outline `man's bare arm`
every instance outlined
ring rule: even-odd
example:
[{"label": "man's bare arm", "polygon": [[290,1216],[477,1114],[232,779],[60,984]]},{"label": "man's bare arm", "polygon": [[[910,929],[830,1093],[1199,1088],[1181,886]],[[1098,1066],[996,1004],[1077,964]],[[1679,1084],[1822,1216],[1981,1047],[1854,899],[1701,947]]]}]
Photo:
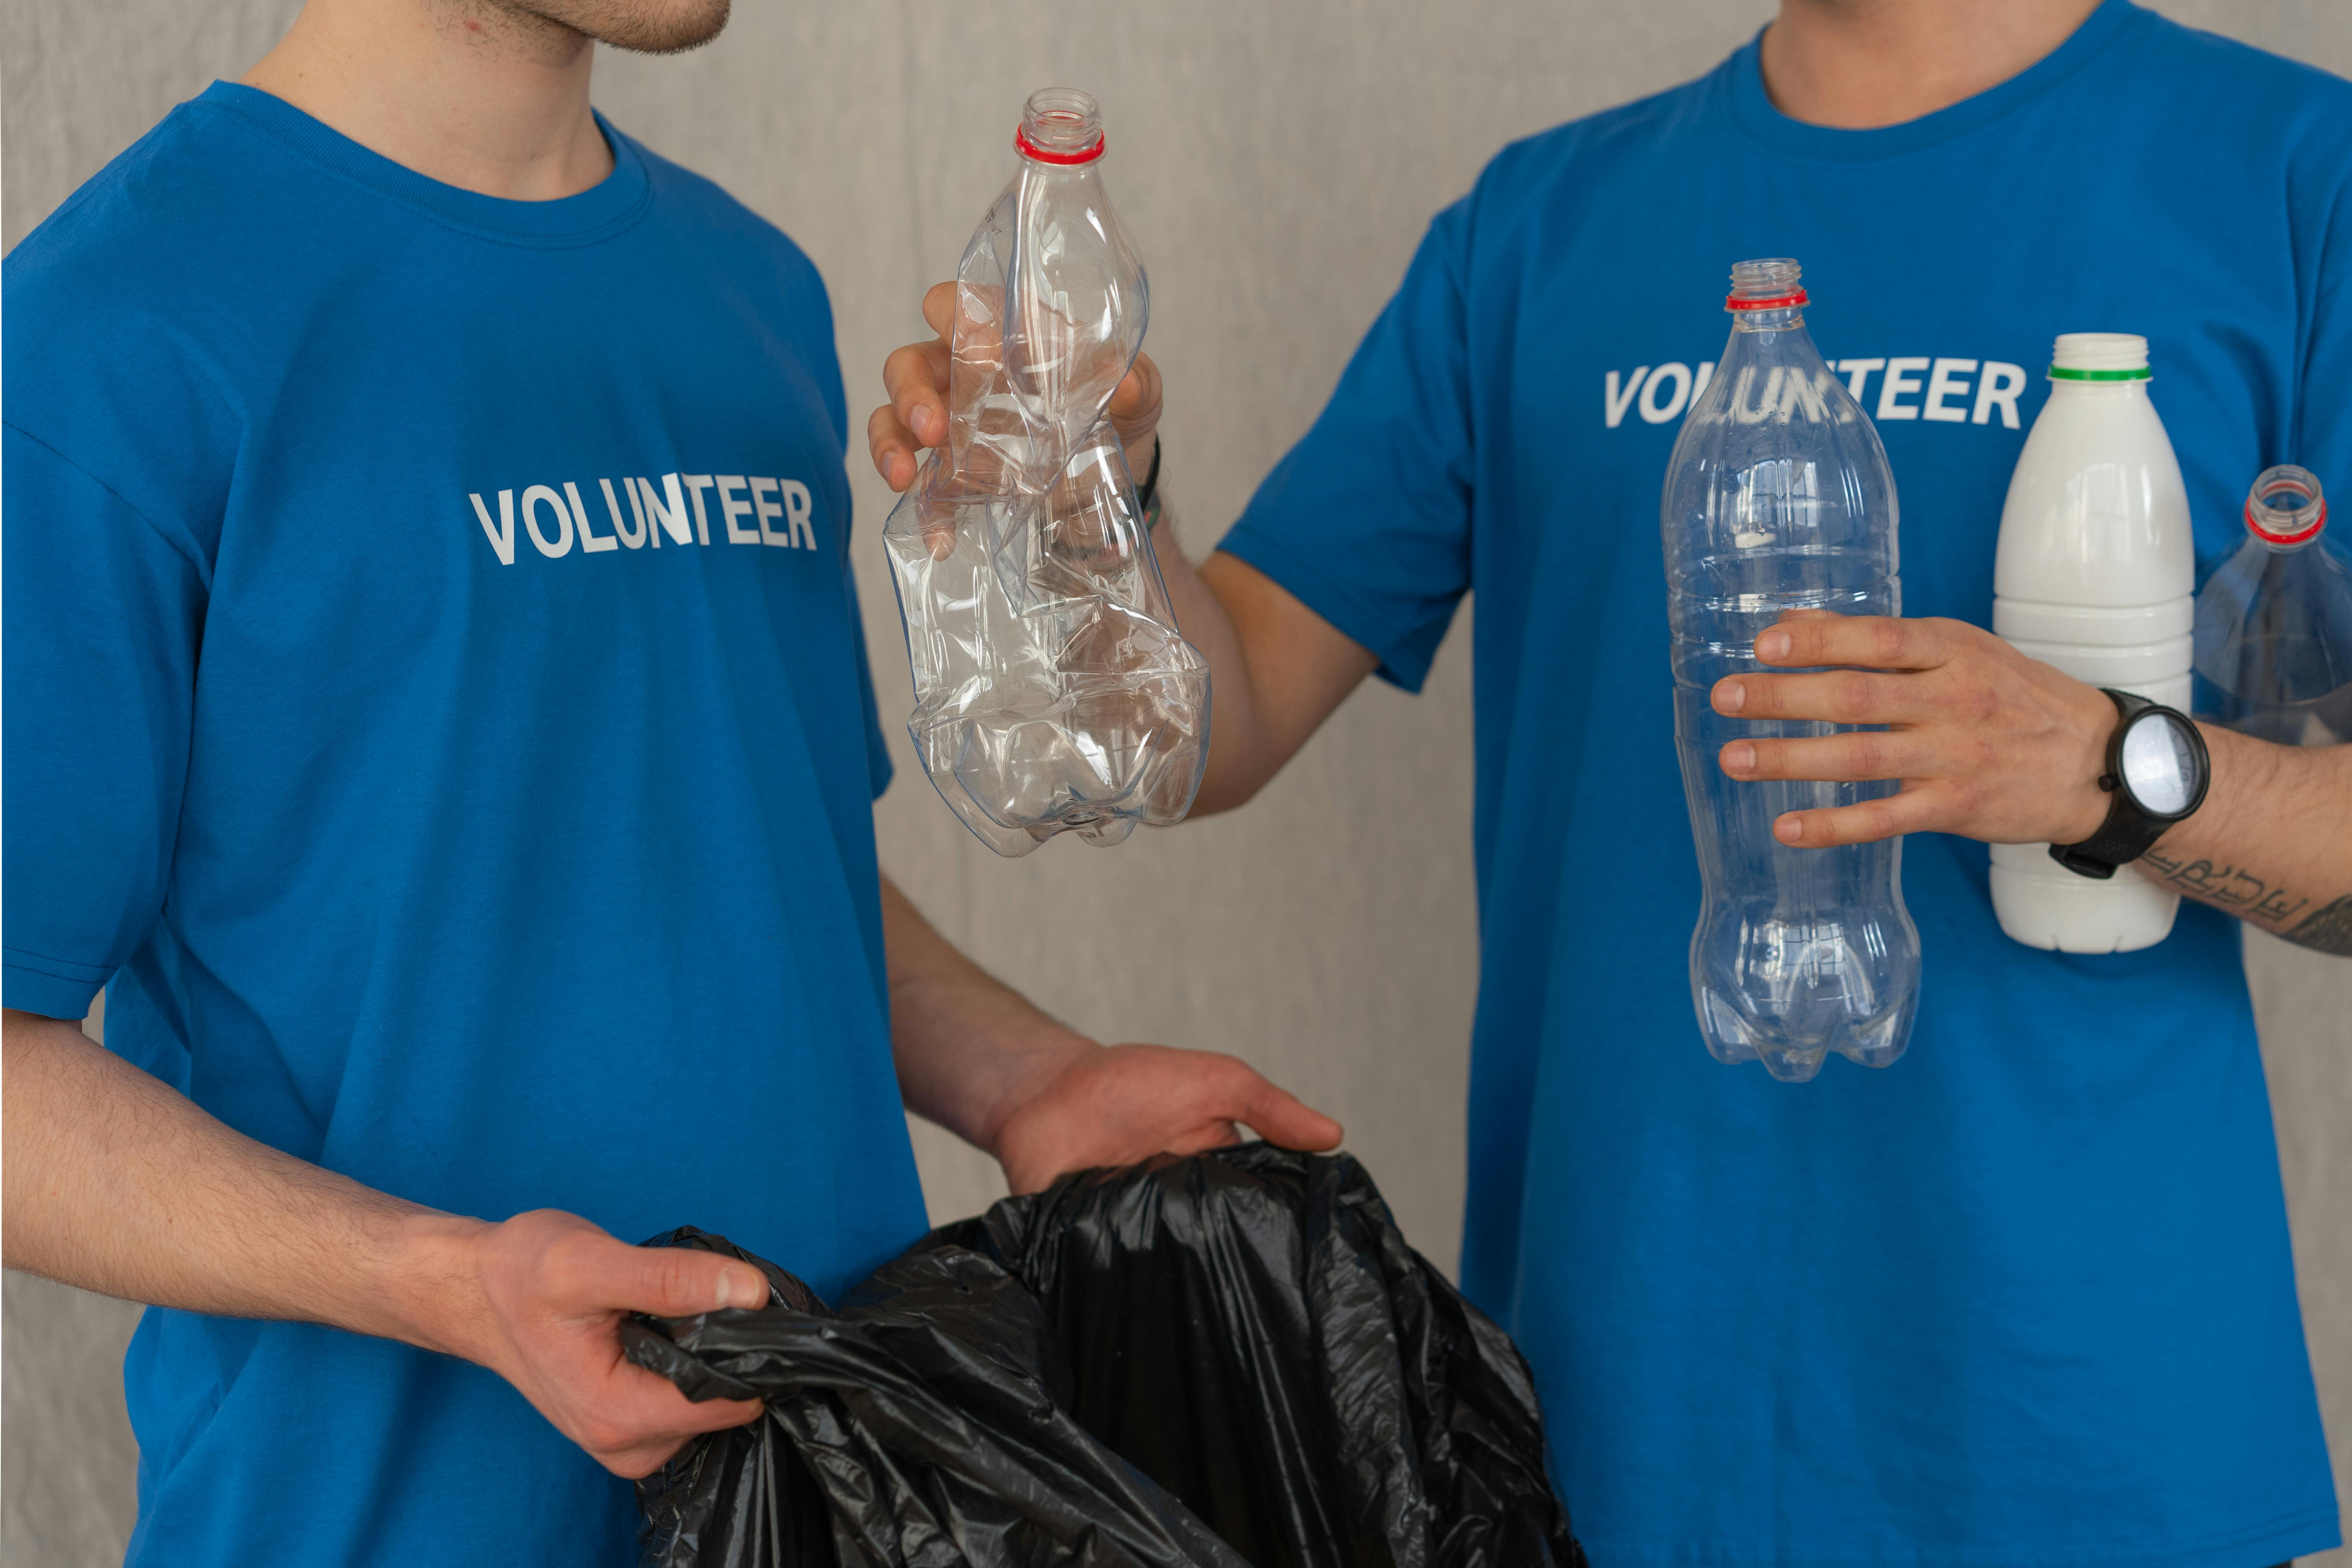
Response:
[{"label": "man's bare arm", "polygon": [[[1899,794],[1853,805],[1789,813],[1774,825],[1782,842],[1810,847],[1864,842],[1916,831],[1949,832],[1992,843],[2080,843],[2100,829],[2112,800],[2098,785],[2118,715],[2104,692],[2021,653],[1985,629],[1950,619],[1853,616],[1801,611],[1759,636],[1758,659],[1791,671],[1726,677],[1712,694],[1717,710],[1735,717],[1885,726],[1880,730],[1805,738],[1760,738],[1727,742],[1718,760],[1738,779],[1901,780]],[[2202,725],[2211,756],[2211,783],[2203,806],[2168,832],[2137,865],[2161,882],[2317,951],[2352,954],[2352,745],[2311,751],[2276,745]]]},{"label": "man's bare arm", "polygon": [[[1204,815],[1243,805],[1270,780],[1377,664],[1376,658],[1259,571],[1233,556],[1217,553],[1196,570],[1185,558],[1168,527],[1160,528],[1154,542],[1181,629],[1211,663],[1213,698],[1211,752],[1192,815]],[[926,320],[938,336],[898,349],[886,361],[883,378],[890,401],[869,416],[869,448],[877,471],[895,491],[913,482],[920,451],[944,442],[956,285],[945,283],[931,288],[922,303]],[[1162,383],[1150,356],[1141,354],[1106,410],[1139,477],[1152,469]]]},{"label": "man's bare arm", "polygon": [[2168,889],[2217,907],[2299,945],[2339,956],[2352,956],[2352,744],[2310,750],[2273,744],[2211,725],[2200,724],[2212,759],[2212,780],[2207,799],[2197,814],[2165,835],[2137,864],[2143,873]]},{"label": "man's bare arm", "polygon": [[1150,1045],[1103,1046],[1054,1020],[955,950],[886,877],[881,888],[890,992],[894,1052],[901,1090],[908,1108],[997,1156],[1014,1192],[1038,1191],[1066,1171],[1133,1163],[1161,1152],[1188,1153],[1234,1143],[1243,1124],[1283,1146],[1317,1151],[1338,1146],[1342,1130],[1231,1056]]},{"label": "man's bare arm", "polygon": [[1196,569],[1184,556],[1170,529],[1160,530],[1157,552],[1182,633],[1210,660],[1213,710],[1210,754],[1192,815],[1207,815],[1244,805],[1277,773],[1377,665],[1376,658],[1254,565],[1218,551]]},{"label": "man's bare arm", "polygon": [[649,1472],[691,1435],[751,1419],[757,1405],[688,1403],[670,1384],[620,1359],[616,1324],[626,1310],[676,1315],[766,1301],[765,1281],[708,1253],[634,1248],[572,1215],[541,1210],[495,1225],[436,1211],[377,1192],[237,1133],[163,1083],[90,1042],[73,1023],[9,1009],[0,1022],[6,1093],[0,1100],[0,1226],[5,1265],[125,1299],[217,1314],[309,1321],[471,1359],[508,1378],[568,1436],[622,1475]]}]

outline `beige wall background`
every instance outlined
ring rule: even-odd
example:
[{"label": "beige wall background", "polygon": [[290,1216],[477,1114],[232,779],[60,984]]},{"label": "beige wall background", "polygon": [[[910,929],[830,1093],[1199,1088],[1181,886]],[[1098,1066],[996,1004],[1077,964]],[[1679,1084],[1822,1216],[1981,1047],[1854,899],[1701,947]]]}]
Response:
[{"label": "beige wall background", "polygon": [[[856,5],[747,0],[719,42],[685,58],[600,61],[598,101],[624,129],[723,184],[799,239],[831,283],[855,422],[877,399],[882,354],[919,332],[921,288],[950,273],[971,226],[1008,174],[1007,133],[1026,92],[1049,82],[1087,87],[1105,103],[1115,199],[1154,277],[1152,349],[1170,382],[1167,481],[1192,554],[1212,545],[1265,470],[1307,426],[1435,210],[1461,192],[1502,142],[1698,75],[1769,18],[1774,0],[1214,0],[1076,9],[997,0],[870,0]],[[1250,810],[1099,853],[1071,843],[1001,863],[965,835],[926,787],[899,733],[900,781],[877,807],[884,864],[954,940],[1062,1016],[1107,1038],[1145,1038],[1236,1051],[1339,1117],[1422,1249],[1450,1261],[1461,1233],[1464,1088],[1477,956],[1470,858],[1467,637],[1457,628],[1422,699],[1369,685]],[[257,58],[298,7],[293,0],[0,0],[0,242],[15,241],[174,103]],[[120,1360],[136,1310],[13,1273],[5,1280],[0,1560],[15,1568],[71,1568],[120,1561],[132,1508],[135,1454],[121,1409]],[[2352,968],[2256,936],[2248,951],[2276,1108],[2307,1323],[2345,1496],[2352,1493]],[[2340,0],[2159,0],[2168,14],[2352,76],[2352,8]],[[865,608],[886,717],[909,705],[902,639],[876,534],[889,498],[854,452]],[[972,1213],[1003,1190],[990,1161],[919,1123],[916,1144],[935,1218]]]}]

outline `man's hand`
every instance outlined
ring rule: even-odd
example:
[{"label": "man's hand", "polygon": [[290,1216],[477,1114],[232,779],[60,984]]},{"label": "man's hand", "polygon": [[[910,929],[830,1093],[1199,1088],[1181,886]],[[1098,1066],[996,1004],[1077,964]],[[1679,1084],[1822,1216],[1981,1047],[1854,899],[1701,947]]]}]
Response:
[{"label": "man's hand", "polygon": [[1014,1193],[1040,1191],[1067,1171],[1135,1163],[1164,1152],[1185,1154],[1236,1143],[1241,1124],[1286,1147],[1319,1152],[1339,1145],[1342,1129],[1230,1056],[1148,1045],[1101,1046],[1059,1024],[987,973],[946,941],[886,876],[881,884],[895,1058],[906,1107],[997,1157]]},{"label": "man's hand", "polygon": [[1808,738],[1755,738],[1730,742],[1718,753],[1724,772],[1742,780],[1903,781],[1899,794],[1850,806],[1788,813],[1775,822],[1774,834],[1785,844],[1821,848],[1935,830],[1997,843],[2076,843],[2093,835],[2105,821],[2111,798],[2098,787],[2117,712],[2104,692],[2018,652],[1989,632],[1958,620],[1837,616],[1814,610],[1785,616],[1757,638],[1759,662],[1793,668],[1847,667],[1804,673],[1740,675],[1722,679],[1711,694],[1715,710],[1738,719],[1886,726],[1885,730]]},{"label": "man's hand", "polygon": [[466,1321],[443,1330],[450,1348],[506,1377],[556,1427],[614,1473],[631,1479],[652,1472],[695,1435],[747,1424],[762,1412],[757,1401],[690,1402],[669,1381],[625,1360],[617,1328],[628,1312],[676,1318],[730,1308],[762,1308],[771,1299],[766,1279],[747,1265],[691,1249],[631,1247],[576,1215],[545,1209],[480,1227],[467,1241],[473,1289]]},{"label": "man's hand", "polygon": [[747,1266],[696,1251],[632,1247],[573,1215],[537,1211],[496,1225],[436,1211],[377,1192],[235,1132],[163,1083],[86,1039],[73,1023],[10,1010],[5,1016],[5,1226],[6,1264],[118,1297],[211,1314],[314,1321],[467,1358],[507,1378],[555,1426],[607,1467],[629,1478],[649,1473],[691,1436],[756,1418],[757,1403],[690,1403],[667,1381],[623,1360],[616,1327],[628,1310],[676,1316],[767,1302],[766,1280]]},{"label": "man's hand", "polygon": [[1041,1191],[1066,1172],[1136,1163],[1160,1153],[1187,1154],[1237,1144],[1244,1125],[1281,1147],[1317,1152],[1337,1148],[1344,1133],[1339,1124],[1274,1085],[1239,1059],[1219,1054],[1138,1043],[1080,1051],[1007,1116],[996,1134],[995,1152],[1014,1194]]},{"label": "man's hand", "polygon": [[[944,445],[950,433],[947,407],[958,285],[949,282],[933,286],[923,298],[923,315],[937,336],[897,349],[885,359],[884,382],[890,402],[874,410],[868,423],[869,448],[877,469],[893,491],[903,491],[915,479],[919,451]],[[1107,413],[1139,481],[1150,469],[1161,400],[1160,374],[1149,355],[1140,354],[1108,402]]]},{"label": "man's hand", "polygon": [[[1378,660],[1273,580],[1235,557],[1219,553],[1196,571],[1163,524],[1154,548],[1182,634],[1210,660],[1215,707],[1211,752],[1190,816],[1195,818],[1244,803],[1279,770],[1337,706],[1375,667]],[[886,359],[883,381],[891,402],[874,410],[868,421],[869,447],[877,470],[894,491],[904,491],[915,481],[920,451],[947,444],[957,284],[943,282],[926,293],[922,310],[936,337],[899,348]],[[1140,353],[1106,407],[1138,482],[1152,470],[1158,452],[1156,428],[1161,408],[1161,374],[1149,355]],[[967,359],[984,363],[989,348],[967,336]]]},{"label": "man's hand", "polygon": [[[1776,837],[1790,846],[1823,847],[1936,830],[1997,843],[2081,843],[2104,824],[2113,798],[2096,785],[2119,715],[2104,692],[2024,656],[1985,630],[1955,620],[1846,617],[1805,611],[1784,618],[1758,637],[1759,660],[1787,667],[1848,667],[1811,673],[1750,673],[1720,680],[1711,697],[1717,711],[1738,718],[1888,726],[1885,730],[1810,738],[1753,738],[1726,743],[1718,756],[1725,772],[1738,779],[1902,780],[1896,795],[1852,806],[1784,814],[1775,824]],[[2352,745],[2306,749],[2276,745],[2204,724],[2212,780],[2201,809],[2170,828],[2136,865],[2143,876],[2316,951],[2352,956]]]}]

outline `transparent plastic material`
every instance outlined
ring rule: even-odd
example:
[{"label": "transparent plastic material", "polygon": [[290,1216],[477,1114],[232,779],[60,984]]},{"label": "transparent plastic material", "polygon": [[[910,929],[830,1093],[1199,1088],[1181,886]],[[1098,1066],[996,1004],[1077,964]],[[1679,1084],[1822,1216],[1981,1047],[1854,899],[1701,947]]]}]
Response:
[{"label": "transparent plastic material", "polygon": [[1180,635],[1123,451],[1103,412],[1140,348],[1148,318],[1147,278],[1111,210],[1100,174],[1103,135],[1094,100],[1068,89],[1033,95],[1015,141],[1021,167],[970,240],[958,271],[946,451],[930,453],[884,528],[907,632],[917,704],[908,729],[929,778],[968,828],[1002,856],[1020,856],[1065,830],[1099,846],[1121,842],[1139,823],[1172,824],[1188,811],[1205,761],[1210,707],[1208,665]]},{"label": "transparent plastic material", "polygon": [[1809,1080],[1832,1050],[1872,1068],[1890,1065],[1906,1047],[1919,979],[1919,941],[1900,893],[1900,839],[1823,850],[1790,847],[1774,838],[1772,822],[1787,811],[1847,805],[1895,793],[1895,783],[1740,782],[1721,771],[1718,750],[1734,738],[1827,735],[1853,726],[1733,720],[1712,710],[1710,690],[1722,677],[1757,668],[1755,637],[1790,609],[1898,616],[1895,486],[1873,425],[1820,355],[1804,326],[1800,267],[1792,260],[1759,260],[1734,267],[1730,339],[1705,393],[1696,399],[1672,454],[1662,502],[1678,752],[1705,891],[1689,959],[1695,1006],[1708,1051],[1726,1064],[1760,1059],[1775,1079]]},{"label": "transparent plastic material", "polygon": [[2264,471],[2252,486],[2245,510],[2247,537],[2234,554],[2216,570],[2196,599],[2195,631],[2196,715],[2263,740],[2296,746],[2327,746],[2352,741],[2352,570],[2326,536],[2326,505],[2319,479],[2300,467],[2280,466]]}]

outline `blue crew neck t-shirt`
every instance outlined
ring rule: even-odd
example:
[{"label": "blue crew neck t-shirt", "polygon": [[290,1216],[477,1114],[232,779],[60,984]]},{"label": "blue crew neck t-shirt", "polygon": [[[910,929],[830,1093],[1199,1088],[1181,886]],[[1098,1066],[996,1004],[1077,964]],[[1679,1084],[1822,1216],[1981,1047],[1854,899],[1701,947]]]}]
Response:
[{"label": "blue crew neck t-shirt", "polygon": [[2290,459],[2351,484],[2352,86],[2108,0],[2055,54],[1997,89],[1907,125],[1855,132],[1792,122],[1769,104],[1753,44],[1692,85],[1514,144],[1439,218],[1322,415],[1223,542],[1417,687],[1460,599],[1475,592],[1475,826],[1485,963],[1472,1069],[1465,1285],[1515,1332],[1538,1373],[1565,1496],[1597,1564],[2080,1564],[2253,1568],[2336,1542],[2336,1505],[2298,1313],[2268,1101],[2232,921],[2192,903],[2154,949],[2092,958],[2031,950],[2003,937],[1990,906],[1986,847],[1943,835],[1908,840],[1903,888],[1924,943],[1924,982],[1907,1055],[1884,1072],[1836,1059],[1801,1087],[1710,1059],[1696,1028],[1685,965],[1702,894],[1674,749],[1658,497],[1679,418],[1728,333],[1721,305],[1732,261],[1786,255],[1804,264],[1811,331],[1877,423],[1899,487],[1906,612],[1989,624],[1997,520],[2061,331],[2145,332],[2208,571],[2240,538],[2239,501],[2260,468]]},{"label": "blue crew neck t-shirt", "polygon": [[[540,205],[495,200],[426,180],[256,89],[220,84],[175,110],[24,241],[5,261],[6,1004],[72,1018],[107,984],[106,1044],[243,1133],[402,1197],[492,1220],[540,1206],[572,1210],[627,1240],[689,1221],[720,1232],[835,1291],[919,1235],[925,1222],[889,1054],[870,798],[887,780],[847,562],[846,417],[824,286],[793,243],[714,187],[605,128],[616,167],[591,191]],[[132,1563],[631,1563],[634,1499],[489,1371],[322,1327],[148,1311],[125,1367],[142,1466]]]}]

